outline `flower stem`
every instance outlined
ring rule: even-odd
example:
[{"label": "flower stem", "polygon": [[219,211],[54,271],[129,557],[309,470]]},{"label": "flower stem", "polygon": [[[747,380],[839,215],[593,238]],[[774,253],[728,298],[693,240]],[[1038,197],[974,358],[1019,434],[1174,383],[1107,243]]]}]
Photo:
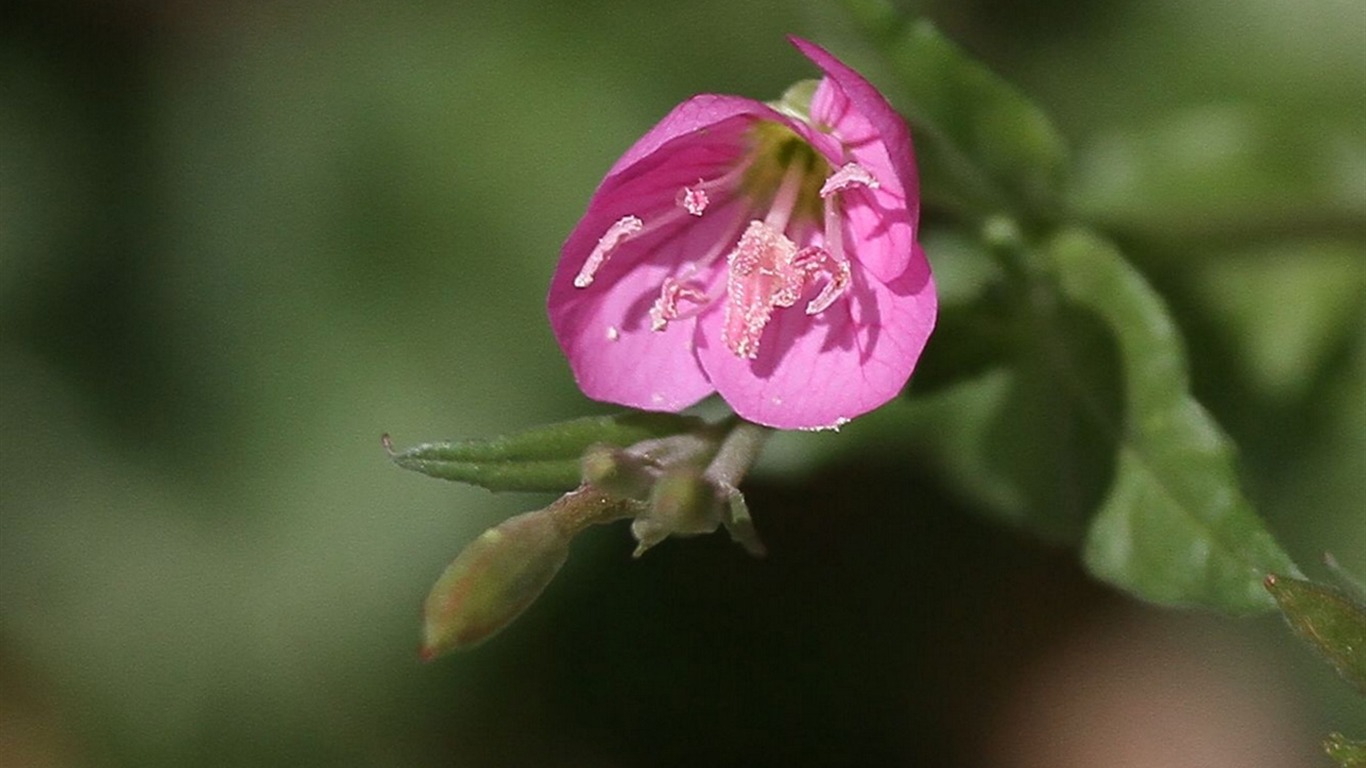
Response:
[{"label": "flower stem", "polygon": [[603,524],[634,517],[644,510],[644,504],[636,500],[620,498],[589,485],[583,485],[558,499],[542,510],[556,525],[566,538],[571,538],[591,525]]},{"label": "flower stem", "polygon": [[703,475],[721,494],[725,504],[722,521],[733,539],[755,557],[763,557],[767,550],[759,537],[749,513],[747,504],[737,486],[756,461],[772,430],[737,418],[735,425],[725,437],[719,450]]},{"label": "flower stem", "polygon": [[724,439],[719,450],[705,472],[706,478],[719,486],[734,487],[738,485],[757,459],[772,430],[737,418],[735,425]]}]

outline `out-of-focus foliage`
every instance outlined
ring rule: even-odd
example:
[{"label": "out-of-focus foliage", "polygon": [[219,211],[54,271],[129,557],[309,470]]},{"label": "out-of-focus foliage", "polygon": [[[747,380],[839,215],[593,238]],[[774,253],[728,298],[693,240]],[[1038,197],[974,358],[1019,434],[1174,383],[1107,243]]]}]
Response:
[{"label": "out-of-focus foliage", "polygon": [[1366,743],[1348,740],[1340,734],[1334,733],[1325,742],[1325,752],[1344,768],[1359,768],[1366,765]]},{"label": "out-of-focus foliage", "polygon": [[1098,575],[1154,601],[1212,606],[1237,613],[1266,609],[1265,595],[1257,586],[1258,577],[1277,570],[1296,572],[1293,564],[1264,527],[1240,491],[1232,445],[1190,393],[1184,353],[1164,306],[1113,248],[1085,233],[1063,232],[1049,246],[1049,257],[1060,280],[1063,295],[1103,317],[1116,336],[1125,373],[1126,417],[1119,434],[1114,484],[1088,533],[1084,557],[1089,568]]},{"label": "out-of-focus foliage", "polygon": [[[900,83],[895,103],[908,120],[919,139],[919,163],[925,172],[924,191],[930,203],[944,202],[976,211],[980,215],[1010,210],[1054,215],[1066,172],[1067,151],[1064,142],[1045,114],[1034,104],[946,38],[930,21],[900,15],[889,0],[844,0],[851,14],[885,57]],[[970,183],[954,183],[965,178]]]},{"label": "out-of-focus foliage", "polygon": [[[1118,606],[1045,550],[975,523],[970,513],[1011,508],[1011,484],[971,484],[922,460],[941,444],[994,440],[995,421],[957,419],[1026,385],[993,374],[869,415],[835,435],[782,435],[748,500],[773,554],[757,565],[725,541],[664,544],[632,563],[627,531],[608,528],[582,542],[546,598],[494,643],[450,664],[416,665],[420,597],[457,550],[494,522],[539,503],[438,483],[394,470],[378,445],[381,432],[424,438],[505,433],[587,411],[547,330],[541,302],[558,247],[604,169],[644,129],[686,95],[709,90],[769,98],[810,73],[782,40],[791,31],[824,43],[886,85],[896,76],[838,7],[803,2],[597,3],[193,4],[131,0],[10,4],[0,11],[0,433],[0,739],[17,765],[650,765],[773,761],[969,764],[1027,658]],[[1366,270],[1363,10],[1352,0],[1028,3],[936,2],[921,6],[955,44],[1036,101],[1074,149],[1067,203],[1107,230],[1169,305],[1190,355],[1192,391],[1239,445],[1247,495],[1299,562],[1330,546],[1352,571],[1366,567]],[[1313,704],[1284,689],[1234,700],[1273,702],[1280,714],[1321,707],[1346,734],[1366,732],[1351,694],[1270,622],[1211,629],[1260,681],[1274,664],[1228,638],[1268,636]],[[971,300],[995,267],[932,206],[921,217],[944,296]],[[1015,466],[1036,466],[1036,434],[1020,433]],[[1051,530],[1063,539],[1081,528],[1064,515]]]}]

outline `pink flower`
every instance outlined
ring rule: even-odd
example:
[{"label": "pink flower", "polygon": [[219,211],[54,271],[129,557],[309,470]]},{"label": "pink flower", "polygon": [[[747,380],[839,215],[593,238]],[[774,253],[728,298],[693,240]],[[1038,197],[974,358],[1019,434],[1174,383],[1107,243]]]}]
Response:
[{"label": "pink flower", "polygon": [[929,266],[916,240],[920,196],[906,124],[871,84],[818,46],[793,37],[792,43],[824,72],[805,115],[738,96],[703,94],[682,103],[646,134],[610,169],[565,245],[547,298],[550,321],[583,392],[592,398],[648,410],[678,412],[716,391],[743,418],[776,428],[833,428],[892,399],[905,385],[933,327],[937,303]]}]

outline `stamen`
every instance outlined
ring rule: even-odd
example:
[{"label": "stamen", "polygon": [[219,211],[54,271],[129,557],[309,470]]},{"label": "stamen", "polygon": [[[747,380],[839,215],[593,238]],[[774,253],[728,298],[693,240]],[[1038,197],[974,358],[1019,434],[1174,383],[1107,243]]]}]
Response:
[{"label": "stamen", "polygon": [[710,203],[710,199],[703,186],[704,182],[700,179],[695,187],[683,187],[677,195],[677,204],[686,209],[689,214],[700,218]]},{"label": "stamen", "polygon": [[708,192],[715,192],[719,190],[732,190],[737,187],[741,179],[754,163],[754,156],[749,156],[738,162],[721,176],[708,180],[699,180],[693,188]]},{"label": "stamen", "polygon": [[810,277],[823,276],[828,279],[817,296],[808,303],[805,310],[807,315],[814,315],[824,311],[846,292],[851,280],[851,270],[848,260],[837,259],[824,249],[818,246],[809,246],[798,253],[795,260],[798,267]]},{"label": "stamen", "polygon": [[791,307],[800,294],[804,281],[804,272],[794,264],[798,249],[793,242],[766,221],[752,221],[735,248],[728,257],[727,301],[723,323],[723,341],[733,353],[742,358],[752,359],[757,356],[760,337],[775,307]]},{"label": "stamen", "polygon": [[671,276],[666,278],[661,286],[660,294],[649,312],[652,330],[658,332],[666,329],[669,321],[687,316],[680,312],[678,305],[680,300],[687,300],[699,306],[705,306],[708,302],[706,294],[701,290]]},{"label": "stamen", "polygon": [[820,191],[820,196],[824,199],[855,186],[860,186],[872,189],[879,188],[879,183],[869,170],[853,161],[841,167],[826,180]]},{"label": "stamen", "polygon": [[798,200],[806,174],[806,168],[800,163],[793,163],[787,168],[781,183],[775,195],[768,213],[763,222],[771,229],[779,233],[785,230]]},{"label": "stamen", "polygon": [[612,251],[628,238],[640,232],[643,228],[643,223],[639,217],[628,215],[614,223],[599,240],[580,271],[574,279],[573,283],[576,288],[584,288],[591,285],[597,272],[610,256]]},{"label": "stamen", "polygon": [[[690,216],[698,217],[714,203],[721,205],[728,203],[739,180],[752,164],[752,158],[738,163],[721,176],[709,181],[699,179],[696,185],[682,189],[676,199],[677,207],[666,209],[657,215],[652,215],[648,225],[635,215],[624,216],[608,228],[586,260],[573,282],[576,288],[585,288],[592,284],[597,273],[615,249],[628,239],[642,237],[667,228]],[[708,263],[720,255],[727,243],[721,243],[697,263]],[[743,219],[739,219],[726,237],[727,241],[733,237]]]}]

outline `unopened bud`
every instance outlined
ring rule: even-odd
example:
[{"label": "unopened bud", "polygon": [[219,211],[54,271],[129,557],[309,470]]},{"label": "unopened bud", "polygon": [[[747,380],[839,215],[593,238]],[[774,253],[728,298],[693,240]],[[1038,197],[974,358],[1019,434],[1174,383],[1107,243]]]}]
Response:
[{"label": "unopened bud", "polygon": [[567,558],[570,539],[562,527],[543,510],[519,515],[485,531],[462,551],[440,576],[425,602],[423,640],[420,655],[425,661],[452,651],[469,649],[488,639],[510,623],[533,602],[558,571]]},{"label": "unopened bud", "polygon": [[721,504],[715,487],[698,468],[683,466],[669,469],[655,483],[651,490],[649,507],[632,522],[631,530],[639,545],[633,555],[638,557],[651,547],[671,535],[694,535],[714,532],[721,523]]}]

